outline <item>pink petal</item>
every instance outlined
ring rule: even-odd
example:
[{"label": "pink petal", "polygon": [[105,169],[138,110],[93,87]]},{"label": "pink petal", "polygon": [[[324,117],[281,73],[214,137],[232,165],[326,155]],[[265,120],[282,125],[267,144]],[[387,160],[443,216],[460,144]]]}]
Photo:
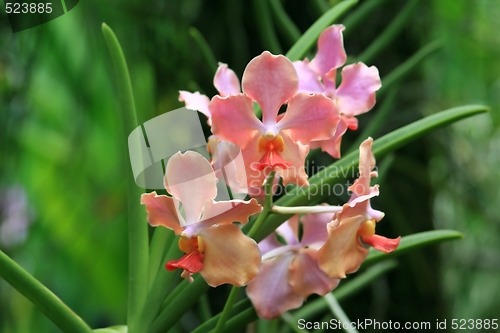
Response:
[{"label": "pink petal", "polygon": [[380,251],[387,253],[394,251],[399,245],[401,236],[395,239],[391,239],[375,234],[374,234],[370,236],[366,236],[362,237],[362,241]]},{"label": "pink petal", "polygon": [[364,216],[354,216],[342,220],[336,227],[334,222],[328,226],[329,237],[324,246],[319,249],[318,254],[318,260],[319,266],[330,278],[345,278],[347,274],[357,271],[368,253],[367,249],[360,245],[357,234],[360,227],[366,220]]},{"label": "pink petal", "polygon": [[279,242],[278,241],[275,233],[272,233],[258,243],[259,250],[261,251],[262,256],[263,256],[267,253],[275,249],[283,246],[284,245]]},{"label": "pink petal", "polygon": [[283,223],[276,229],[276,233],[282,237],[287,245],[294,245],[299,244],[298,233],[298,223],[294,223],[293,219],[294,220],[298,220],[298,216],[294,215],[287,221]]},{"label": "pink petal", "polygon": [[335,94],[340,112],[348,116],[355,116],[369,111],[376,104],[375,92],[381,88],[381,82],[377,68],[373,66],[369,67],[362,63],[356,63],[344,67],[342,71],[342,81]]},{"label": "pink petal", "polygon": [[325,96],[320,94],[315,95],[311,95],[304,93],[297,93],[289,102],[287,110],[283,118],[279,121],[278,126],[282,131],[286,129],[290,136],[294,140],[306,144],[314,140],[322,140],[331,138],[335,133],[336,128],[340,118],[339,114],[334,102]]},{"label": "pink petal", "polygon": [[373,154],[372,149],[373,139],[370,137],[362,142],[359,148],[359,176],[355,183],[348,189],[353,192],[358,196],[369,193],[370,191],[370,182],[372,177],[376,176],[376,172],[372,172],[375,166],[375,158]]},{"label": "pink petal", "polygon": [[141,199],[141,204],[145,204],[148,217],[148,221],[150,225],[154,227],[159,226],[163,226],[174,231],[176,234],[180,234],[182,232],[182,228],[177,214],[174,202],[170,197],[163,195],[159,195],[155,192],[148,193],[142,194]]},{"label": "pink petal", "polygon": [[255,277],[259,269],[261,259],[260,252],[257,245],[254,240],[244,235],[238,226],[230,223],[225,225],[215,225],[209,228],[203,229],[200,235],[203,244],[204,266],[200,273],[209,285],[213,287],[227,283],[237,286],[242,286],[246,284]]},{"label": "pink petal", "polygon": [[332,69],[338,68],[344,64],[346,60],[346,53],[344,49],[342,32],[344,29],[344,25],[333,25],[323,31],[320,36],[318,42],[318,50],[316,56],[311,62],[311,66],[319,75],[324,76]]},{"label": "pink petal", "polygon": [[315,141],[311,143],[311,148],[321,148],[323,152],[327,152],[330,155],[335,158],[341,158],[341,141],[343,136],[347,130],[347,123],[344,116],[341,116],[335,132],[334,136],[329,139],[325,140]]},{"label": "pink petal", "polygon": [[247,96],[240,94],[223,98],[216,96],[213,98],[209,106],[212,116],[212,133],[218,136],[222,139],[232,142],[238,145],[243,149],[259,130],[262,129],[262,124],[253,112],[252,102]]},{"label": "pink petal", "polygon": [[217,192],[216,185],[216,178],[210,163],[200,154],[192,151],[188,151],[183,154],[179,152],[170,157],[166,167],[165,186],[168,192],[182,203],[182,207],[184,211],[186,224],[188,225],[199,222],[202,212],[204,206],[211,203],[216,196]]},{"label": "pink petal", "polygon": [[310,93],[324,93],[324,88],[321,83],[321,78],[318,73],[315,72],[311,69],[307,60],[303,61],[297,61],[293,62],[294,67],[298,75],[299,81],[299,86],[298,90],[301,92]]},{"label": "pink petal", "polygon": [[220,63],[214,77],[213,83],[215,87],[218,91],[220,96],[224,97],[229,95],[238,94],[240,93],[240,83],[238,78],[234,72],[228,68],[227,64]]},{"label": "pink petal", "polygon": [[211,116],[208,106],[210,101],[208,97],[197,92],[193,93],[185,91],[179,91],[179,101],[184,102],[186,108],[192,110],[199,111],[204,114],[208,118],[212,117]]},{"label": "pink petal", "polygon": [[244,93],[259,104],[262,110],[263,118],[263,124],[271,126],[275,124],[279,108],[289,100],[294,95],[298,88],[298,79],[297,74],[291,61],[282,55],[273,55],[265,50],[262,54],[256,57],[249,62],[244,72],[242,80],[242,88]]},{"label": "pink petal", "polygon": [[336,287],[340,280],[338,279],[331,278],[324,273],[319,267],[315,258],[316,256],[315,251],[310,249],[305,249],[296,255],[289,269],[289,282],[295,293],[307,297],[312,294],[325,295]]},{"label": "pink petal", "polygon": [[276,257],[264,261],[261,266],[259,273],[255,279],[251,281],[247,288],[247,294],[258,314],[260,318],[270,319],[274,318],[289,310],[300,307],[304,301],[304,297],[295,293],[288,282],[288,277],[289,267],[294,257],[292,253],[288,252]]},{"label": "pink petal", "polygon": [[332,213],[317,213],[313,214],[306,214],[301,218],[303,227],[303,233],[301,241],[301,245],[311,247],[311,246],[315,247],[320,244],[321,247],[326,241],[328,237],[327,224],[333,220],[334,214]]}]

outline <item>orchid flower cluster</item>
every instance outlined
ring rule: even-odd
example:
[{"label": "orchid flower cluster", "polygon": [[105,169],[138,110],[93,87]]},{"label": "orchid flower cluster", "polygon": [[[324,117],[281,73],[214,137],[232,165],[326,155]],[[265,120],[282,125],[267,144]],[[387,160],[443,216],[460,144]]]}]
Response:
[{"label": "orchid flower cluster", "polygon": [[[306,158],[311,149],[321,149],[335,158],[339,158],[342,137],[348,129],[355,130],[358,126],[356,116],[369,111],[375,104],[375,93],[382,86],[377,69],[360,62],[342,67],[340,84],[336,85],[337,71],[346,61],[341,25],[333,25],[322,32],[318,41],[317,53],[313,59],[293,62],[284,56],[264,52],[248,62],[241,81],[226,64],[220,63],[214,78],[214,85],[219,93],[211,98],[196,92],[181,91],[179,98],[190,109],[199,111],[206,116],[213,135],[208,139],[209,160],[194,151],[178,152],[169,159],[165,173],[165,188],[170,195],[159,195],[155,192],[144,194],[141,199],[147,210],[149,224],[154,227],[161,226],[172,230],[179,236],[178,245],[184,256],[166,263],[167,270],[181,269],[183,278],[193,281],[193,274],[199,273],[211,287],[222,285],[247,286],[246,291],[260,318],[273,318],[288,310],[300,307],[310,294],[325,295],[335,288],[346,275],[357,271],[371,248],[390,253],[399,246],[399,238],[391,239],[375,234],[375,227],[385,214],[371,207],[370,199],[380,194],[378,185],[371,185],[371,179],[377,176],[371,138],[366,139],[359,147],[359,176],[349,188],[351,198],[342,206],[323,205],[304,207],[287,207],[286,213],[277,206],[270,207],[273,213],[294,214],[258,245],[251,237],[252,231],[246,234],[241,229],[252,216],[261,212],[265,198],[274,195],[263,190],[265,185],[290,184],[303,187],[309,185],[305,166]],[[248,193],[248,200],[237,199],[216,201],[218,183],[224,178],[232,191]],[[245,164],[242,169],[234,168],[223,178],[218,171],[225,162],[240,153]]]}]

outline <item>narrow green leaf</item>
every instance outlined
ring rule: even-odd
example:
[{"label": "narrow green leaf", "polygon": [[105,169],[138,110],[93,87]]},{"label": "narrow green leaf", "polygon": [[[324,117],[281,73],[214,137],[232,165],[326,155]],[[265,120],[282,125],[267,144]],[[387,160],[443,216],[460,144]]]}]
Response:
[{"label": "narrow green leaf", "polygon": [[321,32],[357,3],[357,0],[347,0],[339,3],[328,11],[315,22],[289,50],[286,55],[291,61],[301,60],[316,42]]},{"label": "narrow green leaf", "polygon": [[87,333],[91,332],[91,328],[77,315],[59,298],[18,264],[4,253],[0,250],[0,276],[8,283],[28,299],[49,319],[64,332],[69,333]]},{"label": "narrow green leaf", "polygon": [[364,1],[344,19],[342,23],[347,29],[343,32],[344,38],[353,32],[357,26],[361,24],[368,16],[373,14],[373,12],[377,7],[381,5],[388,0],[372,0],[368,1]]},{"label": "narrow green leaf", "polygon": [[[144,326],[141,322],[141,310],[144,305],[146,297],[148,281],[148,226],[144,219],[142,220],[137,217],[146,214],[139,214],[138,209],[142,209],[139,204],[139,200],[140,192],[138,188],[132,181],[132,173],[130,169],[130,175],[127,190],[128,224],[129,246],[129,278],[128,301],[128,316],[127,321],[129,333],[138,333],[144,331]],[[126,60],[121,47],[116,36],[109,26],[104,23],[102,25],[102,32],[106,43],[110,52],[111,59],[114,65],[116,78],[117,90],[121,100],[122,111],[120,113],[123,120],[124,152],[126,151],[127,135],[138,126],[137,115],[130,77]]]},{"label": "narrow green leaf", "polygon": [[[378,158],[402,146],[411,141],[416,139],[437,128],[443,127],[464,118],[489,111],[488,107],[481,105],[468,105],[454,108],[434,114],[402,127],[376,140],[373,145],[373,151],[376,157]],[[310,184],[309,187],[297,187],[293,190],[289,191],[282,197],[276,201],[276,205],[281,206],[297,206],[306,205],[313,201],[325,196],[330,195],[332,184],[346,178],[352,168],[356,167],[358,163],[358,152],[354,151],[346,155],[339,160],[316,174],[309,179]],[[256,233],[254,239],[260,241],[268,235],[290,216],[284,215],[271,214],[267,220]]]},{"label": "narrow green leaf", "polygon": [[369,255],[365,261],[364,265],[372,264],[391,257],[403,254],[410,250],[433,244],[451,240],[460,239],[464,237],[462,233],[452,230],[432,230],[418,233],[402,237],[399,247],[393,252],[388,254],[376,251],[371,248]]},{"label": "narrow green leaf", "polygon": [[203,36],[197,28],[191,27],[189,31],[190,36],[193,38],[199,47],[206,62],[212,72],[215,73],[217,69],[217,63],[218,63],[214,54],[212,50]]},{"label": "narrow green leaf", "polygon": [[257,28],[259,29],[260,35],[264,45],[267,50],[274,54],[278,54],[282,53],[281,47],[278,40],[271,15],[268,0],[253,0],[257,16],[259,17],[259,24],[257,24]]},{"label": "narrow green leaf", "polygon": [[410,17],[416,7],[418,0],[414,0],[407,2],[405,6],[396,16],[390,23],[377,37],[363,52],[358,58],[359,61],[367,63],[371,62],[376,55],[377,55],[388,46],[402,29]]},{"label": "narrow green leaf", "polygon": [[381,96],[382,95],[395,84],[405,77],[407,75],[414,69],[424,60],[430,55],[439,49],[442,45],[441,41],[437,40],[430,43],[423,47],[417,52],[412,56],[389,73],[389,74],[382,78],[382,88],[378,91],[377,96]]},{"label": "narrow green leaf", "polygon": [[290,18],[284,9],[280,0],[270,0],[270,5],[274,15],[276,18],[276,22],[284,36],[288,39],[290,43],[293,43],[299,39],[301,35],[301,32]]}]

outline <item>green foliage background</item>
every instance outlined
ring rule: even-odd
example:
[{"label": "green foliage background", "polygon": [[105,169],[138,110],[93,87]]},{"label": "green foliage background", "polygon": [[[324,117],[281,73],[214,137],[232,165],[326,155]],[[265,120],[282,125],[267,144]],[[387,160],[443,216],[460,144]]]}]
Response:
[{"label": "green foliage background", "polygon": [[[0,247],[44,283],[95,328],[125,322],[127,280],[126,187],[129,166],[123,139],[112,68],[100,29],[102,21],[111,26],[122,43],[130,68],[140,123],[182,105],[177,99],[178,90],[199,90],[209,95],[216,93],[211,83],[216,63],[204,54],[193,36],[198,31],[206,40],[216,61],[226,62],[240,77],[246,63],[265,49],[285,53],[294,42],[292,29],[281,29],[271,4],[282,4],[299,32],[304,32],[334,1],[202,1],[102,1],[86,0],[63,16],[44,25],[13,34],[2,8],[0,27],[0,214]],[[378,161],[381,174],[381,196],[373,205],[387,213],[379,232],[389,236],[404,235],[435,228],[449,228],[465,232],[465,239],[447,245],[417,251],[399,258],[397,268],[342,304],[351,318],[372,318],[397,321],[434,321],[438,318],[499,318],[500,224],[498,217],[500,176],[496,170],[500,154],[500,61],[500,3],[496,1],[438,0],[418,1],[364,0],[341,21],[346,24],[345,43],[351,62],[360,59],[379,68],[383,80],[395,68],[424,46],[439,39],[441,47],[398,83],[391,93],[380,93],[376,109],[360,117],[360,131],[346,135],[344,146],[346,152],[378,112],[388,109],[381,126],[372,135],[377,137],[432,112],[467,103],[480,103],[492,106],[492,113],[467,120],[420,140]],[[57,332],[56,328],[27,301],[5,283],[0,282],[0,333]],[[401,22],[398,29],[372,54],[365,52],[398,17]],[[5,226],[13,216],[16,221],[29,223],[25,237],[21,231],[9,232]],[[210,306],[217,310],[223,301],[216,289],[210,293]],[[356,9],[375,3],[372,10],[360,20],[356,20]],[[11,208],[24,200],[27,204],[13,214]],[[318,162],[328,164],[333,160],[325,159]]]}]

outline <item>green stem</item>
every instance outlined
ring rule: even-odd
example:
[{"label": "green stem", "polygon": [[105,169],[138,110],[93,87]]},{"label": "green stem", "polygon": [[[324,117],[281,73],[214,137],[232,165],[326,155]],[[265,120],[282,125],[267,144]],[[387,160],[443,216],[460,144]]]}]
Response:
[{"label": "green stem", "polygon": [[359,25],[363,24],[367,17],[373,14],[374,10],[379,6],[383,4],[386,0],[372,0],[368,1],[364,1],[342,21],[343,25],[345,25],[346,29],[343,33],[344,39],[350,34],[355,31],[355,28]]},{"label": "green stem", "polygon": [[77,315],[59,298],[2,251],[0,251],[0,276],[35,305],[58,327],[64,332],[71,333],[87,333],[91,332],[91,328]]},{"label": "green stem", "polygon": [[212,73],[215,73],[217,69],[217,62],[216,58],[206,40],[203,36],[198,29],[197,29],[193,27],[189,29],[189,33],[198,45],[207,64],[209,66]]},{"label": "green stem", "polygon": [[[137,213],[139,206],[139,192],[137,187],[131,180],[133,175],[130,175],[128,183],[127,201],[128,213],[129,255],[129,278],[127,319],[128,329],[128,333],[135,333],[142,332],[144,327],[141,322],[141,311],[144,305],[146,297],[148,281],[148,227],[145,219],[141,219]],[[109,26],[103,23],[102,28],[103,35],[110,52],[111,58],[115,68],[117,86],[121,101],[121,105],[123,109],[121,113],[123,119],[124,129],[124,137],[126,138],[129,132],[138,126],[137,116],[131,82],[126,60],[121,47],[114,33]]]},{"label": "green stem", "polygon": [[255,234],[260,228],[264,221],[266,220],[270,213],[273,205],[273,198],[272,187],[274,182],[275,172],[276,171],[272,171],[269,176],[268,176],[264,185],[265,200],[262,212],[259,215],[257,219],[256,219],[247,235],[252,238]]},{"label": "green stem", "polygon": [[226,303],[219,319],[215,328],[215,333],[221,333],[223,328],[230,313],[233,307],[235,301],[238,295],[238,293],[240,289],[239,287],[232,286],[230,293],[226,301]]}]

